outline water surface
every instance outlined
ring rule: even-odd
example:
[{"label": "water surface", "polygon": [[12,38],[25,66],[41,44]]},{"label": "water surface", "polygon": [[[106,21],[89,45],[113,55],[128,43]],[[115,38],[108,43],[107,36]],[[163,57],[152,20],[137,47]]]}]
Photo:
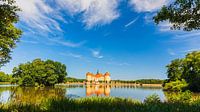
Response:
[{"label": "water surface", "polygon": [[0,103],[7,103],[14,102],[19,103],[17,102],[32,103],[40,103],[45,100],[47,100],[51,98],[61,98],[70,97],[74,98],[87,97],[95,96],[102,97],[107,97],[111,96],[114,97],[133,98],[142,101],[148,96],[153,94],[157,94],[162,99],[160,100],[165,100],[165,96],[163,90],[162,92],[162,88],[150,88],[144,87],[124,86],[114,86],[102,85],[84,86],[76,85],[66,86],[46,87],[42,88],[36,87],[19,87],[11,85],[6,85],[2,86],[1,84],[0,89]]}]

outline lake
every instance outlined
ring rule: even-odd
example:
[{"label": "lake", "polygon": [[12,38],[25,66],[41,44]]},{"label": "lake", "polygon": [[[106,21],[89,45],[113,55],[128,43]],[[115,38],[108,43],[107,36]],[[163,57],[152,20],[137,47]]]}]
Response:
[{"label": "lake", "polygon": [[159,95],[160,99],[164,101],[165,100],[165,96],[163,90],[162,92],[162,88],[144,87],[124,86],[117,86],[101,85],[86,86],[80,85],[68,85],[52,87],[45,87],[41,88],[37,87],[21,87],[10,85],[0,85],[0,103],[18,102],[31,103],[40,103],[45,100],[47,100],[51,98],[60,98],[69,97],[73,98],[88,97],[96,96],[101,97],[110,97],[108,96],[114,97],[133,98],[142,101],[148,96],[154,94],[155,94]]}]

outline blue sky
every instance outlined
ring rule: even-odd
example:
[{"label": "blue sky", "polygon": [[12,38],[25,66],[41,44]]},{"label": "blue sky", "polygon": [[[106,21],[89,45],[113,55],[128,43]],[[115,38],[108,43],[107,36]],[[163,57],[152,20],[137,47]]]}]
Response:
[{"label": "blue sky", "polygon": [[11,73],[13,68],[19,64],[31,61],[36,58],[46,59],[50,59],[64,63],[67,66],[68,76],[80,78],[84,78],[86,72],[90,71],[95,73],[98,69],[103,72],[110,71],[112,79],[119,79],[132,80],[144,78],[158,78],[162,79],[166,78],[166,70],[165,66],[172,60],[176,58],[182,58],[187,53],[200,48],[200,32],[196,31],[189,32],[179,31],[174,31],[170,30],[171,24],[166,21],[158,25],[155,25],[152,18],[160,8],[163,5],[167,5],[169,0],[25,0],[16,0],[18,5],[19,5],[23,11],[19,12],[20,18],[20,22],[15,25],[24,31],[21,40],[13,51],[12,56],[12,60],[1,69],[7,73]]}]

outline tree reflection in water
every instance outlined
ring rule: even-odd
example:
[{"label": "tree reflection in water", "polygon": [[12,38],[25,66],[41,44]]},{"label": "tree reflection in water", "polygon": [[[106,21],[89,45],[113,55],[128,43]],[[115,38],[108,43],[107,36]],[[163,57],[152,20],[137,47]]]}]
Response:
[{"label": "tree reflection in water", "polygon": [[[7,88],[10,92],[8,102],[17,103],[25,103],[36,104],[40,104],[42,102],[51,98],[61,98],[65,97],[66,90],[61,88],[51,87],[40,88],[38,87],[13,87],[11,88]],[[3,89],[5,91],[6,88],[0,88],[1,89]]]}]

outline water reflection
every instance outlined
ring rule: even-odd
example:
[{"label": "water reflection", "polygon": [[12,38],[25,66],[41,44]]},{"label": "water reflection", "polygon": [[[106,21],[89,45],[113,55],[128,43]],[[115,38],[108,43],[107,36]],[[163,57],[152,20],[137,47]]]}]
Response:
[{"label": "water reflection", "polygon": [[52,87],[39,88],[35,87],[25,87],[25,88],[13,86],[9,87],[5,86],[4,87],[0,87],[0,103],[5,103],[9,102],[16,103],[22,102],[23,103],[32,103],[36,104],[49,99],[52,98],[62,98],[66,97],[75,98],[83,97],[98,96],[106,96],[130,98],[138,99],[138,100],[142,101],[148,96],[155,93],[159,95],[162,101],[163,99],[164,101],[165,96],[161,88],[146,88],[131,86],[126,86],[106,85],[86,85],[88,86],[80,85],[58,85],[60,86]]},{"label": "water reflection", "polygon": [[100,96],[110,96],[110,92],[111,86],[107,85],[87,85],[86,88],[86,96],[95,96],[93,95]]},{"label": "water reflection", "polygon": [[64,89],[60,88],[40,88],[28,87],[24,88],[18,87],[7,87],[5,88],[0,88],[0,92],[1,98],[0,102],[3,103],[8,102],[17,103],[21,102],[22,103],[32,103],[34,104],[41,103],[41,102],[51,98],[63,98],[65,96],[65,92],[66,92]]}]

